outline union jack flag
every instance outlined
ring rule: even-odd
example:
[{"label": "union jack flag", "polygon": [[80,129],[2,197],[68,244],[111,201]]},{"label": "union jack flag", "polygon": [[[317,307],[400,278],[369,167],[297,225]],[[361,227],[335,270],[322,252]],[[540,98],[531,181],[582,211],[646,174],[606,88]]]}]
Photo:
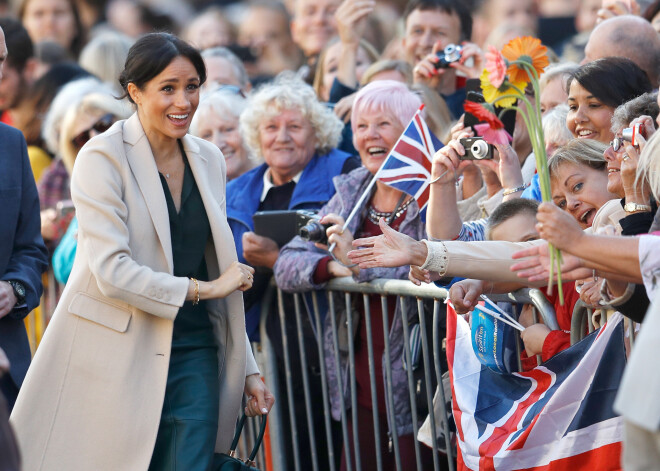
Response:
[{"label": "union jack flag", "polygon": [[422,104],[380,168],[377,174],[379,180],[412,196],[416,199],[421,210],[423,210],[428,202],[430,190],[429,186],[433,156],[443,145],[431,132],[421,115],[424,105]]},{"label": "union jack flag", "polygon": [[453,398],[452,406],[457,430],[459,470],[525,470],[546,471],[582,469],[605,470],[619,470],[624,421],[612,409],[625,364],[622,317],[617,312],[601,329],[532,370],[524,373],[506,374],[496,372],[481,365],[471,346],[470,329],[466,321],[448,309],[447,324],[447,351]]}]

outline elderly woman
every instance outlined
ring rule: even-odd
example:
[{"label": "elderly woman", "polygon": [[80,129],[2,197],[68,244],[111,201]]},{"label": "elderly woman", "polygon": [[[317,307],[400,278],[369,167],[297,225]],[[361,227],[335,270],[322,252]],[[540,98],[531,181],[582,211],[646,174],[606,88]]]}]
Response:
[{"label": "elderly woman", "polygon": [[263,269],[255,277],[254,287],[245,299],[247,331],[251,339],[255,339],[259,320],[259,303],[279,253],[279,248],[276,242],[270,238],[255,234],[252,216],[258,211],[305,209],[317,210],[332,197],[335,191],[331,181],[334,176],[351,171],[358,163],[349,155],[335,150],[343,124],[316,97],[313,89],[297,79],[286,75],[260,89],[251,97],[247,108],[242,114],[240,120],[241,131],[248,149],[256,156],[263,159],[264,163],[229,183],[227,187],[227,208],[228,220],[233,233],[240,261]]},{"label": "elderly woman", "polygon": [[255,166],[254,162],[245,146],[239,130],[239,117],[246,107],[246,99],[231,88],[221,88],[203,95],[200,104],[191,124],[190,130],[191,134],[213,143],[222,151],[227,167],[227,179],[231,180],[238,177]]},{"label": "elderly woman", "polygon": [[[354,207],[421,103],[419,98],[402,83],[389,80],[371,82],[357,93],[351,118],[355,144],[364,167],[333,179],[337,193],[321,210],[321,223],[332,225],[327,230],[328,244],[336,244],[335,250],[329,255],[326,245],[304,242],[298,237],[284,247],[275,267],[277,285],[286,290],[299,291],[322,288],[333,277],[352,276],[360,282],[378,278],[407,278],[408,268],[362,270],[351,266],[347,255],[354,237],[365,237],[380,234],[378,222],[381,217],[387,219],[391,225],[414,239],[421,239],[425,234],[425,227],[420,217],[418,203],[410,196],[379,181],[364,206],[343,230],[345,219]],[[355,340],[355,348],[360,448],[362,456],[375,456],[373,422],[373,414],[379,414],[381,423],[380,438],[384,469],[394,469],[394,456],[388,449],[388,429],[396,428],[401,449],[401,461],[408,463],[415,461],[412,417],[408,401],[396,399],[394,406],[397,415],[388,417],[386,413],[384,371],[379,369],[376,375],[376,403],[372,403],[372,394],[368,371],[367,333],[365,320],[362,312]],[[406,374],[402,365],[403,339],[400,306],[395,297],[388,298],[391,325],[383,326],[380,311],[380,295],[371,300],[371,327],[373,331],[375,362],[380,365],[384,354],[383,331],[390,331],[394,398],[407,397]],[[325,341],[325,347],[330,379],[334,419],[339,419],[339,395],[343,392],[337,391],[336,370],[331,342]],[[366,469],[375,468],[375,460],[365,460],[370,463]],[[414,323],[416,315],[411,312],[409,322]],[[341,369],[347,369],[345,357]],[[345,457],[341,468],[346,469]],[[432,466],[428,461],[424,469]]]},{"label": "elderly woman", "polygon": [[[281,75],[272,83],[263,86],[252,95],[247,108],[240,116],[241,133],[250,152],[265,162],[227,184],[227,216],[236,244],[239,260],[257,268],[252,289],[245,294],[246,328],[251,341],[259,340],[259,324],[262,299],[271,277],[271,270],[277,260],[280,247],[273,239],[254,233],[253,215],[258,211],[287,210],[317,210],[334,195],[335,189],[332,184],[332,178],[359,166],[357,159],[335,149],[342,129],[342,124],[332,111],[319,102],[312,88],[290,75]],[[277,304],[270,305],[267,323],[268,335],[276,354],[281,380],[280,384],[284,384],[284,351],[280,323],[277,314]],[[316,339],[307,325],[304,348],[315,394],[321,395]],[[307,422],[303,416],[297,420],[297,429],[301,440],[302,462],[311,462],[310,447],[303,442],[307,437]],[[298,344],[289,346],[290,357],[294,359],[293,371],[300,372]],[[286,324],[288,338],[296,338],[295,321],[292,317]],[[303,404],[302,385],[295,383],[293,393],[298,404]],[[313,419],[320,428],[323,423],[323,411],[319,408]],[[317,443],[319,456],[324,456],[324,443]],[[301,374],[294,374],[294,381],[300,381]],[[288,305],[293,303],[288,295],[284,301]],[[294,316],[292,308],[286,310],[288,316]],[[287,401],[282,398],[279,403],[286,408]],[[289,417],[285,411],[282,417]]]}]

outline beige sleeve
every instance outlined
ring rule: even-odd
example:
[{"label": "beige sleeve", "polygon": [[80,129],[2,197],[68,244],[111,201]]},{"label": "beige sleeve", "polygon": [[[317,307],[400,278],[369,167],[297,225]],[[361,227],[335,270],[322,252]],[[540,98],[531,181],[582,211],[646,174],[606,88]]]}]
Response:
[{"label": "beige sleeve", "polygon": [[[518,261],[511,258],[514,253],[544,243],[543,240],[528,242],[484,241],[465,242],[461,241],[424,241],[428,249],[427,258],[422,268],[439,273],[442,276],[461,277],[491,281],[504,282],[526,282],[510,270],[510,266]],[[543,286],[544,282],[539,282],[537,286]]]},{"label": "beige sleeve", "polygon": [[144,311],[163,318],[174,319],[185,300],[189,285],[189,279],[157,271],[134,260],[129,243],[131,235],[125,221],[128,213],[131,209],[123,194],[122,169],[127,163],[123,148],[115,147],[109,138],[88,144],[78,156],[71,180],[71,193],[79,223],[79,232],[89,253],[89,266],[103,295],[123,301]]},{"label": "beige sleeve", "polygon": [[251,346],[249,339],[246,332],[246,377],[255,374],[260,374],[260,371],[257,365]]}]

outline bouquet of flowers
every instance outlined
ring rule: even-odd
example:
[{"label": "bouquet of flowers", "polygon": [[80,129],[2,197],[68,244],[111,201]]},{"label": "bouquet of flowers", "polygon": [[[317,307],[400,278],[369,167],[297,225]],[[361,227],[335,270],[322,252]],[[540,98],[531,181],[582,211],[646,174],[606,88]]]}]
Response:
[{"label": "bouquet of flowers", "polygon": [[[546,47],[542,45],[539,39],[531,37],[517,37],[504,46],[501,52],[491,45],[485,55],[487,64],[480,77],[483,93],[486,103],[482,104],[466,102],[466,110],[486,123],[475,126],[475,131],[488,142],[506,144],[511,140],[500,119],[494,112],[496,106],[502,108],[501,114],[512,108],[524,119],[530,138],[536,160],[536,165],[543,202],[551,201],[550,179],[547,162],[541,116],[539,81],[539,76],[549,63]],[[561,253],[555,247],[550,246],[551,263],[548,290],[551,294],[553,275],[556,268],[560,300],[563,305],[563,298],[561,276]]]}]

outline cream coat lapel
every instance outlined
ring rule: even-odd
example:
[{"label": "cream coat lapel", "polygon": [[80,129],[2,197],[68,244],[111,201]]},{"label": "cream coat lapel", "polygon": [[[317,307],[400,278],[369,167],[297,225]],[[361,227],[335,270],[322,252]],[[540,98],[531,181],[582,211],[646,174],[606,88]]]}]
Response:
[{"label": "cream coat lapel", "polygon": [[173,260],[168,210],[157,168],[148,140],[136,112],[124,124],[124,139],[127,158],[130,167],[134,175],[147,206],[167,260],[168,272],[173,274]]},{"label": "cream coat lapel", "polygon": [[208,162],[207,158],[199,153],[200,149],[198,144],[187,134],[183,140],[184,148],[197,185],[199,190],[208,216],[215,247],[216,247],[216,254],[223,253],[228,256],[217,257],[220,273],[223,273],[236,258],[229,255],[236,252],[234,247],[232,251],[227,245],[233,239],[228,225],[223,217],[224,212],[217,202],[224,200],[224,189],[223,182],[210,182],[208,178],[209,174]]}]

